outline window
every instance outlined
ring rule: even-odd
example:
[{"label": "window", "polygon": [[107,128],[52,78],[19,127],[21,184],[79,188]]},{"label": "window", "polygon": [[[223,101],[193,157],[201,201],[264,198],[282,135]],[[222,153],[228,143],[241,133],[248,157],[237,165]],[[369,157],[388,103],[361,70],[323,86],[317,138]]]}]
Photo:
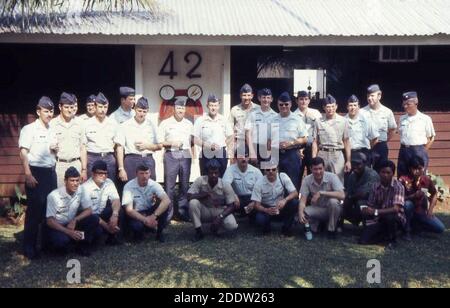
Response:
[{"label": "window", "polygon": [[418,46],[379,46],[379,55],[378,62],[389,63],[413,62],[418,62]]}]

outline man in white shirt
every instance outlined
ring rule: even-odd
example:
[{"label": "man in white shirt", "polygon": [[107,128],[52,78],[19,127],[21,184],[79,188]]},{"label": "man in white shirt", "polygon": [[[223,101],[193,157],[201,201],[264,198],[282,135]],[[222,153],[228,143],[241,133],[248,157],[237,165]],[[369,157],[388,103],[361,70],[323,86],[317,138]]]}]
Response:
[{"label": "man in white shirt", "polygon": [[[133,234],[135,242],[143,240],[145,230],[156,229],[156,240],[162,243],[166,241],[162,231],[168,226],[168,211],[171,201],[160,184],[150,179],[150,167],[144,164],[139,164],[136,170],[136,177],[125,185],[123,195],[122,204],[125,209],[128,219],[129,226]],[[159,205],[157,201],[159,199]]]},{"label": "man in white shirt", "polygon": [[399,129],[401,146],[398,158],[398,164],[397,175],[400,179],[401,176],[409,174],[409,169],[408,162],[412,161],[415,155],[423,159],[425,166],[425,173],[427,169],[429,160],[428,152],[434,142],[436,134],[431,117],[422,113],[418,109],[418,104],[419,102],[417,92],[413,91],[411,92],[406,92],[402,95],[403,103],[403,107],[406,113],[400,117]]},{"label": "man in white shirt", "polygon": [[165,120],[159,125],[158,136],[159,143],[165,148],[164,159],[164,184],[172,205],[169,214],[169,221],[173,215],[174,194],[177,178],[179,179],[178,202],[178,213],[181,219],[187,221],[189,220],[189,207],[187,199],[187,192],[189,188],[189,183],[191,170],[193,147],[193,135],[194,127],[192,123],[185,118],[186,110],[186,101],[183,99],[177,99],[174,104],[175,106],[175,114],[170,118]]},{"label": "man in white shirt", "polygon": [[19,141],[20,155],[25,174],[25,187],[28,203],[26,214],[24,232],[24,255],[29,259],[35,259],[39,257],[37,247],[39,228],[44,221],[45,217],[47,196],[57,187],[57,182],[55,170],[57,145],[56,135],[51,130],[49,125],[54,113],[54,106],[50,98],[44,96],[39,101],[37,105],[36,112],[39,118],[34,122],[23,127],[20,133]]},{"label": "man in white shirt", "polygon": [[99,221],[98,217],[93,215],[92,208],[87,204],[81,204],[80,174],[75,167],[71,167],[66,170],[64,178],[64,186],[53,191],[47,198],[47,209],[46,214],[47,222],[46,235],[48,240],[49,246],[54,252],[64,254],[68,252],[70,243],[76,243],[77,250],[82,256],[90,256],[91,246]]}]

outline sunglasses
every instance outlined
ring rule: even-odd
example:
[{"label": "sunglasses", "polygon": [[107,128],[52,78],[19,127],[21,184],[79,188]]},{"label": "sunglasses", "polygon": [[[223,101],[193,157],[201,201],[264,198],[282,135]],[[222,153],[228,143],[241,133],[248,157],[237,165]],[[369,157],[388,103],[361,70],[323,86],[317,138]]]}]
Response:
[{"label": "sunglasses", "polygon": [[289,106],[289,103],[286,103],[282,104],[277,104],[281,107],[285,107]]}]

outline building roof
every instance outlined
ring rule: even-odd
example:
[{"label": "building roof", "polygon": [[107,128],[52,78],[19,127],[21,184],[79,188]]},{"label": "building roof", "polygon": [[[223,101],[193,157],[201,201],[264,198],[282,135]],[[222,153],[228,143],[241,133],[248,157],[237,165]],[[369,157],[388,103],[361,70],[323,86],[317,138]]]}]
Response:
[{"label": "building roof", "polygon": [[444,0],[240,0],[159,0],[158,10],[154,13],[137,12],[128,14],[114,13],[106,15],[100,12],[84,13],[72,9],[67,13],[57,15],[59,21],[50,28],[33,23],[23,32],[21,16],[0,19],[0,42],[2,34],[45,34],[86,35],[91,34],[113,36],[139,35],[146,36],[171,36],[190,35],[194,36],[263,37],[312,37],[331,36],[342,37],[365,36],[425,36],[450,35],[450,0]]}]

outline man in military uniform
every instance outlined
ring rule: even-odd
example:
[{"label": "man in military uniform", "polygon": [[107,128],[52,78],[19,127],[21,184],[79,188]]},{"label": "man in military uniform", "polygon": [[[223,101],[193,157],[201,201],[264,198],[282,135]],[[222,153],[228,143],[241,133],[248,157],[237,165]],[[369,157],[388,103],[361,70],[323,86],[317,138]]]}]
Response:
[{"label": "man in military uniform", "polygon": [[92,173],[91,172],[93,163],[98,160],[106,162],[108,169],[108,177],[115,182],[117,178],[117,168],[116,159],[114,155],[115,148],[118,143],[118,126],[116,122],[107,116],[108,106],[109,108],[109,102],[105,96],[101,93],[99,93],[96,98],[96,112],[95,116],[86,121],[84,126],[85,128],[86,143],[88,166],[87,164],[88,177],[91,177]]},{"label": "man in military uniform", "polygon": [[300,178],[302,162],[300,155],[299,150],[307,141],[307,131],[304,123],[299,116],[291,112],[292,102],[290,95],[286,92],[283,92],[278,99],[278,106],[281,113],[275,117],[271,135],[272,141],[272,160],[273,158],[274,151],[279,152],[279,168],[280,172],[286,173],[289,177],[298,191],[300,187],[302,178]]},{"label": "man in military uniform", "polygon": [[429,116],[424,114],[418,110],[418,104],[419,102],[417,92],[411,91],[413,92],[405,92],[402,97],[403,101],[403,107],[405,110],[406,114],[400,117],[400,122],[399,129],[401,146],[398,158],[398,165],[397,176],[399,177],[410,174],[409,173],[408,163],[416,156],[421,158],[424,161],[425,173],[428,167],[429,159],[428,152],[434,142],[436,134],[432,120]]},{"label": "man in military uniform", "polygon": [[83,122],[95,116],[96,110],[95,102],[96,98],[96,95],[92,94],[86,100],[86,113],[78,117],[78,119],[82,120]]},{"label": "man in military uniform", "polygon": [[249,214],[253,212],[249,217],[252,221],[255,216],[253,210],[255,205],[251,198],[256,182],[263,177],[261,171],[255,167],[249,164],[249,152],[247,147],[243,148],[238,148],[235,155],[237,163],[229,166],[226,171],[223,178],[223,182],[231,185],[236,195],[236,207],[240,210],[241,214]]},{"label": "man in military uniform", "polygon": [[304,180],[300,192],[300,197],[299,218],[301,223],[305,224],[310,223],[312,232],[318,232],[319,223],[323,222],[327,223],[328,236],[331,240],[336,238],[337,225],[341,217],[343,209],[340,201],[345,200],[344,186],[336,174],[325,171],[325,162],[321,157],[317,157],[312,160],[312,174],[307,176]]},{"label": "man in military uniform", "polygon": [[133,110],[135,102],[135,89],[128,87],[119,87],[121,105],[116,111],[112,113],[110,117],[118,123],[116,124],[121,124],[135,116],[135,111]]},{"label": "man in military uniform", "polygon": [[247,118],[244,126],[246,133],[246,142],[249,148],[250,153],[250,162],[254,165],[259,167],[259,162],[270,160],[270,133],[272,124],[277,114],[270,106],[273,100],[272,91],[266,88],[258,91],[258,99],[261,105],[260,109],[252,111]]},{"label": "man in military uniform", "polygon": [[93,214],[99,217],[99,226],[95,235],[98,239],[103,234],[107,235],[106,244],[111,245],[115,245],[120,243],[118,237],[121,231],[121,227],[123,220],[123,213],[121,210],[120,198],[114,182],[110,179],[107,178],[108,171],[107,169],[107,165],[104,161],[98,160],[92,165],[92,177],[81,186],[81,203],[84,208],[91,208]]},{"label": "man in military uniform", "polygon": [[251,112],[259,111],[260,107],[252,102],[253,96],[253,90],[251,86],[246,84],[241,87],[240,92],[240,97],[241,101],[240,104],[233,107],[230,112],[229,123],[234,127],[234,131],[236,139],[236,144],[241,147],[245,145],[245,123],[248,117]]},{"label": "man in military uniform", "polygon": [[255,203],[256,215],[256,223],[262,230],[263,234],[268,234],[271,230],[271,221],[277,217],[283,220],[282,234],[286,236],[292,236],[291,229],[299,205],[298,200],[298,191],[289,177],[284,173],[278,173],[277,162],[269,161],[264,165],[265,176],[259,179],[254,186],[251,199]]},{"label": "man in military uniform", "polygon": [[300,117],[304,121],[306,129],[308,133],[307,142],[301,151],[303,156],[300,177],[302,179],[306,167],[307,174],[311,174],[310,167],[311,169],[312,151],[313,135],[315,123],[316,121],[321,119],[322,117],[321,113],[317,109],[309,108],[311,100],[307,92],[305,91],[299,91],[297,94],[297,101],[298,109],[293,113]]},{"label": "man in military uniform", "polygon": [[344,183],[344,172],[351,172],[351,147],[349,139],[349,134],[348,123],[345,118],[337,114],[336,111],[338,106],[334,97],[330,95],[327,95],[326,99],[323,100],[323,107],[326,115],[321,119],[316,121],[314,131],[314,139],[312,149],[313,157],[321,157],[325,162],[325,170],[338,175],[342,183]]},{"label": "man in military uniform", "polygon": [[220,170],[222,166],[217,160],[213,159],[207,162],[206,170],[208,171],[208,175],[199,177],[192,185],[188,192],[189,208],[189,213],[196,232],[193,242],[204,239],[204,234],[202,230],[202,223],[211,223],[210,227],[213,234],[218,234],[219,229],[222,227],[227,231],[232,231],[237,229],[238,225],[233,214],[235,210],[235,194],[230,184],[224,183],[220,177]]},{"label": "man in military uniform", "polygon": [[119,173],[119,177],[122,182],[126,182],[134,178],[136,174],[136,167],[143,163],[147,164],[150,168],[152,180],[156,180],[155,163],[153,156],[154,151],[161,150],[162,146],[158,143],[156,127],[147,117],[149,106],[147,98],[141,96],[136,105],[134,117],[122,123],[119,127],[117,142],[117,158]]},{"label": "man in military uniform", "polygon": [[55,169],[56,159],[55,154],[57,149],[56,145],[57,143],[56,136],[51,130],[49,124],[53,117],[54,109],[53,103],[49,98],[44,96],[39,101],[37,105],[37,111],[38,119],[34,122],[22,128],[19,139],[20,156],[25,173],[25,187],[28,203],[25,220],[24,237],[24,255],[29,259],[36,259],[39,255],[37,247],[39,228],[45,218],[47,197],[57,186],[56,174]]},{"label": "man in military uniform", "polygon": [[228,156],[232,157],[234,152],[233,131],[232,125],[223,116],[218,113],[220,108],[220,100],[214,95],[209,95],[207,102],[208,113],[196,120],[194,126],[194,141],[197,146],[201,147],[202,150],[199,161],[201,174],[206,176],[207,172],[206,164],[212,159],[213,159],[219,162],[221,166],[219,174],[222,178],[228,163]]},{"label": "man in military uniform", "polygon": [[[143,239],[145,230],[156,229],[156,239],[162,243],[166,241],[162,231],[168,226],[168,219],[169,209],[171,201],[163,189],[160,184],[150,179],[150,167],[144,164],[139,164],[136,169],[136,177],[125,185],[122,202],[127,214],[130,228],[133,233],[135,241],[139,241]],[[160,202],[158,206],[156,201],[158,198]]]},{"label": "man in military uniform", "polygon": [[175,187],[177,182],[177,177],[179,180],[178,203],[178,210],[180,217],[185,220],[189,219],[187,195],[191,171],[193,147],[193,139],[194,127],[192,123],[185,118],[186,110],[186,101],[183,99],[177,99],[175,102],[175,113],[173,117],[165,120],[160,124],[158,132],[158,141],[165,148],[164,159],[164,181],[166,190],[172,204],[169,215],[169,221],[173,214],[174,196]]},{"label": "man in military uniform", "polygon": [[381,104],[382,93],[379,85],[373,84],[367,88],[367,97],[368,105],[361,110],[367,118],[375,125],[379,132],[378,142],[373,145],[371,152],[372,166],[378,171],[377,163],[388,160],[389,154],[388,143],[394,136],[397,126],[393,112],[388,108]]},{"label": "man in military uniform", "polygon": [[70,167],[75,167],[81,174],[81,181],[83,182],[87,180],[87,163],[86,140],[82,123],[73,118],[72,107],[75,103],[73,96],[67,93],[63,92],[60,97],[59,104],[60,115],[52,120],[50,123],[50,128],[56,136],[57,140],[57,161],[56,165],[57,183],[58,187],[63,186],[65,181],[65,171]]},{"label": "man in military uniform", "polygon": [[47,209],[46,213],[47,221],[47,230],[46,234],[50,248],[55,252],[64,254],[68,252],[70,243],[75,241],[79,253],[84,256],[90,256],[91,246],[99,220],[97,216],[93,215],[91,207],[87,204],[81,204],[80,174],[76,168],[71,167],[66,170],[64,178],[64,186],[53,191],[47,198]]},{"label": "man in military uniform", "polygon": [[370,120],[360,112],[359,100],[354,94],[348,99],[347,104],[348,113],[346,116],[348,123],[350,140],[352,156],[354,152],[355,153],[360,153],[364,154],[368,158],[366,162],[369,167],[371,166],[370,151],[371,147],[378,142],[379,132]]}]

